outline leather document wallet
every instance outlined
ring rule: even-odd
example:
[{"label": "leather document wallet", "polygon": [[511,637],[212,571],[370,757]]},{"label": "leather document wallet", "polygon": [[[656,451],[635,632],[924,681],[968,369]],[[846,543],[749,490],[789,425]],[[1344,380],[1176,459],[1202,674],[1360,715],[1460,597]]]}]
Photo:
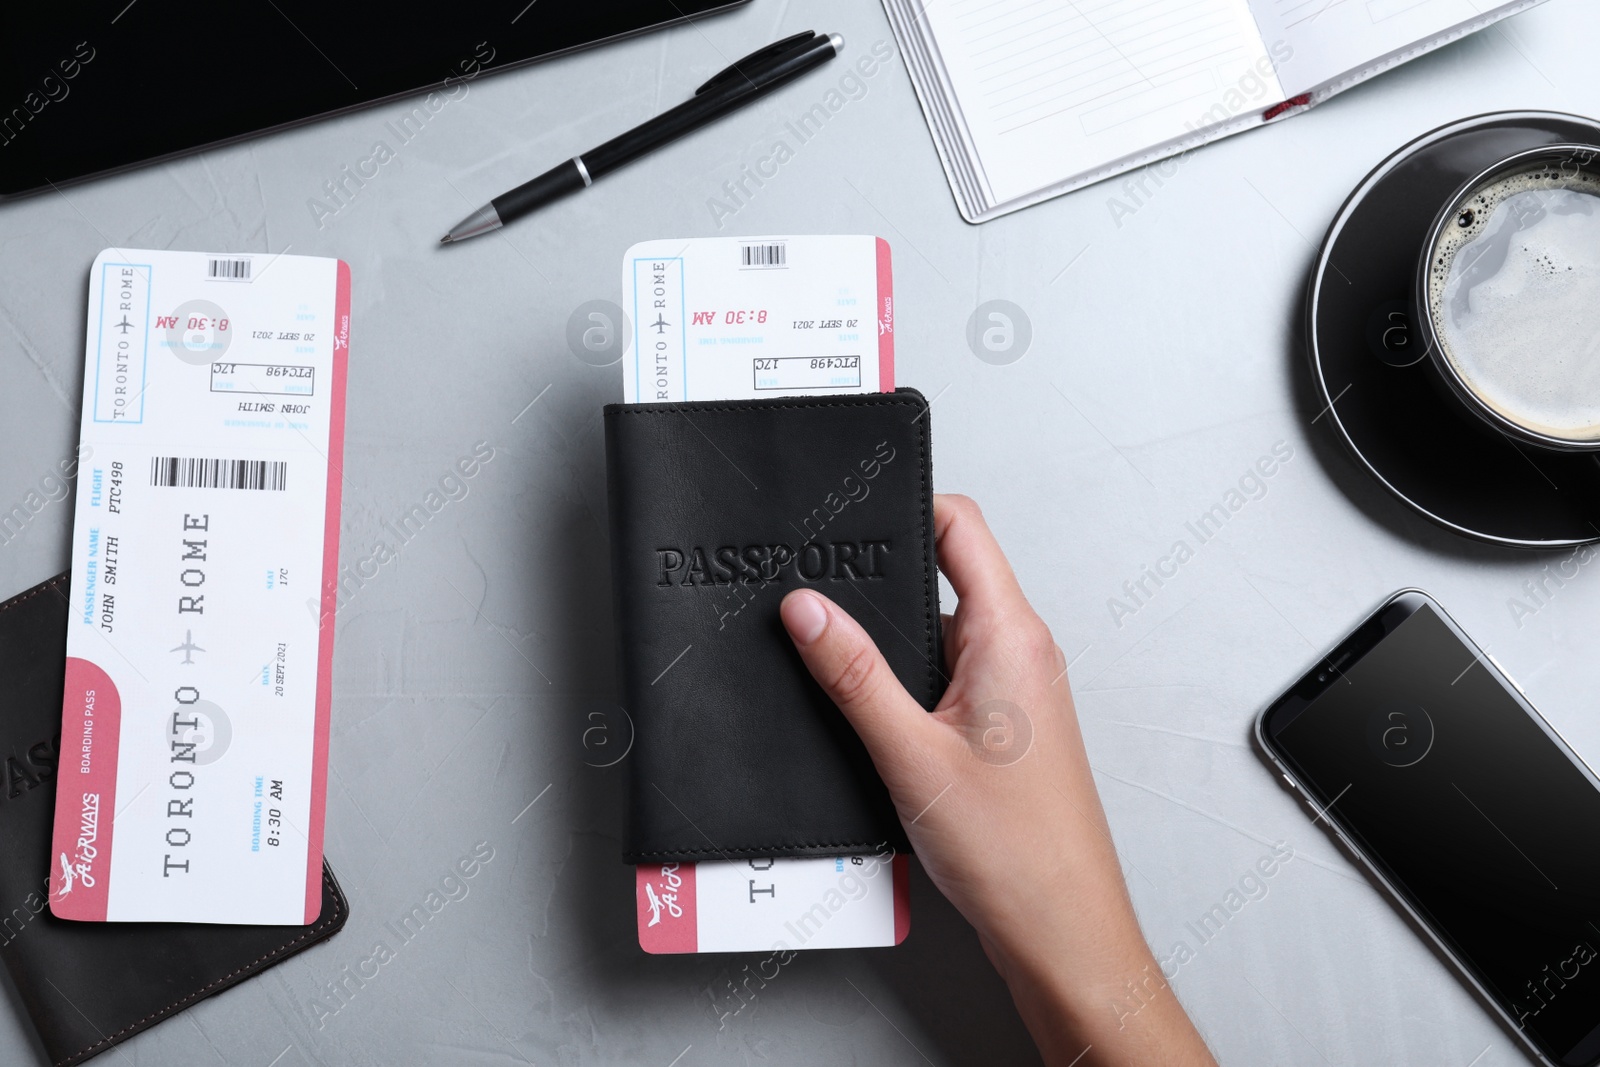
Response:
[{"label": "leather document wallet", "polygon": [[349,908],[330,870],[324,865],[322,914],[311,926],[227,926],[178,923],[112,923],[67,921],[53,917],[48,906],[48,880],[57,774],[71,771],[71,755],[59,752],[68,611],[68,574],[59,575],[0,604],[0,903],[0,953],[51,1061],[59,1067],[80,1063],[177,1012],[330,936],[345,924]]},{"label": "leather document wallet", "polygon": [[796,588],[813,587],[850,613],[875,640],[898,679],[925,708],[933,709],[943,690],[932,504],[929,405],[919,392],[903,388],[894,393],[606,406],[605,413],[612,576],[624,706],[634,723],[626,861],[640,863],[840,854],[909,847],[886,790],[854,730],[808,673],[779,619],[781,598]]}]

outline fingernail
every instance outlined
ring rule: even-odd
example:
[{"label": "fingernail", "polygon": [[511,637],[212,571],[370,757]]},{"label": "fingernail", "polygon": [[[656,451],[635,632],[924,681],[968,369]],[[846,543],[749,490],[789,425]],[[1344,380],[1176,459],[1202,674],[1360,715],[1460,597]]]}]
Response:
[{"label": "fingernail", "polygon": [[780,612],[784,625],[794,640],[801,645],[809,645],[819,639],[827,624],[827,612],[819,596],[809,591],[801,590],[792,593],[782,601]]}]

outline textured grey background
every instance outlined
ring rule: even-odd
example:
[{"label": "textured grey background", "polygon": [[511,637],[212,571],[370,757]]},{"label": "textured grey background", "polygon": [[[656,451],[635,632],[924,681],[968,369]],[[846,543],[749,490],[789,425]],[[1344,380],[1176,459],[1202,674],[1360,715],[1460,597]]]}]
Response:
[{"label": "textured grey background", "polygon": [[[851,57],[892,36],[876,3],[758,1],[740,12],[474,83],[402,148],[385,126],[410,107],[395,104],[0,207],[0,510],[10,510],[77,442],[87,265],[106,245],[336,255],[351,263],[354,291],[342,559],[352,564],[481,440],[495,459],[339,613],[327,848],[354,908],[343,934],[105,1054],[103,1062],[146,1064],[883,1064],[1031,1062],[1033,1050],[973,934],[918,873],[910,940],[900,949],[803,954],[720,1030],[712,1007],[733,1008],[724,983],[755,957],[647,958],[635,946],[630,873],[618,860],[624,768],[597,769],[600,735],[583,736],[614,697],[600,405],[620,397],[619,369],[586,366],[565,344],[567,317],[585,300],[617,298],[620,253],[637,239],[719,233],[707,203],[845,73],[841,63],[499,235],[441,250],[437,235],[478,202],[681,99],[727,60],[804,27],[843,32]],[[1600,756],[1600,658],[1592,654],[1600,581],[1585,572],[1519,627],[1507,602],[1553,558],[1475,546],[1409,516],[1333,448],[1293,375],[1301,282],[1321,233],[1350,188],[1391,149],[1434,126],[1483,110],[1532,107],[1600,114],[1593,62],[1600,10],[1579,0],[1558,0],[1407,66],[1289,121],[1205,148],[1118,225],[1104,184],[974,229],[959,219],[901,62],[896,58],[719,231],[879,233],[895,250],[898,379],[933,396],[937,488],[976,496],[1068,657],[1090,753],[1147,937],[1163,956],[1181,939],[1196,952],[1173,983],[1224,1063],[1514,1065],[1518,1050],[1265,770],[1246,742],[1254,712],[1394,587],[1416,583],[1438,595],[1591,761]],[[1106,603],[1281,440],[1294,457],[1149,603],[1117,625]],[[0,548],[0,594],[19,590],[67,566],[70,505],[52,502]],[[1032,347],[1010,366],[979,361],[964,341],[969,314],[991,298],[1014,301],[1032,321]],[[411,944],[384,931],[480,841],[495,857]],[[1281,839],[1298,855],[1203,948],[1187,930]],[[382,138],[398,151],[351,203],[318,225],[307,201]],[[382,940],[396,955],[317,1028],[312,1002]],[[43,1062],[9,988],[0,1007],[0,1062]]]}]

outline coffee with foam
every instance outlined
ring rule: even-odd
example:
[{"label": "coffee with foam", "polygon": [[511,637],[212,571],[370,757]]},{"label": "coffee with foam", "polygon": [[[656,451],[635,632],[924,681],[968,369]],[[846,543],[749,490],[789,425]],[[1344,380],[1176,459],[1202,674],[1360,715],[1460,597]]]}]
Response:
[{"label": "coffee with foam", "polygon": [[1443,354],[1464,385],[1482,404],[1512,423],[1539,435],[1579,443],[1600,442],[1600,176],[1565,161],[1552,160],[1492,179],[1464,199],[1444,225],[1430,253],[1426,291],[1433,330]]}]

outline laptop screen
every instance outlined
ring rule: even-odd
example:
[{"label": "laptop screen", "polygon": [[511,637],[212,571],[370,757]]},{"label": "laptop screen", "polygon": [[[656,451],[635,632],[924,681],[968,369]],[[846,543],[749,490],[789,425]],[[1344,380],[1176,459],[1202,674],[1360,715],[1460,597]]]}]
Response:
[{"label": "laptop screen", "polygon": [[63,2],[17,5],[0,36],[0,195],[12,195],[246,136],[431,88],[458,97],[476,76],[734,6],[746,0],[606,0],[597,4],[560,0],[451,0],[450,4],[396,5],[363,0],[263,0],[247,3],[216,3],[209,0],[115,0],[90,5]]}]

